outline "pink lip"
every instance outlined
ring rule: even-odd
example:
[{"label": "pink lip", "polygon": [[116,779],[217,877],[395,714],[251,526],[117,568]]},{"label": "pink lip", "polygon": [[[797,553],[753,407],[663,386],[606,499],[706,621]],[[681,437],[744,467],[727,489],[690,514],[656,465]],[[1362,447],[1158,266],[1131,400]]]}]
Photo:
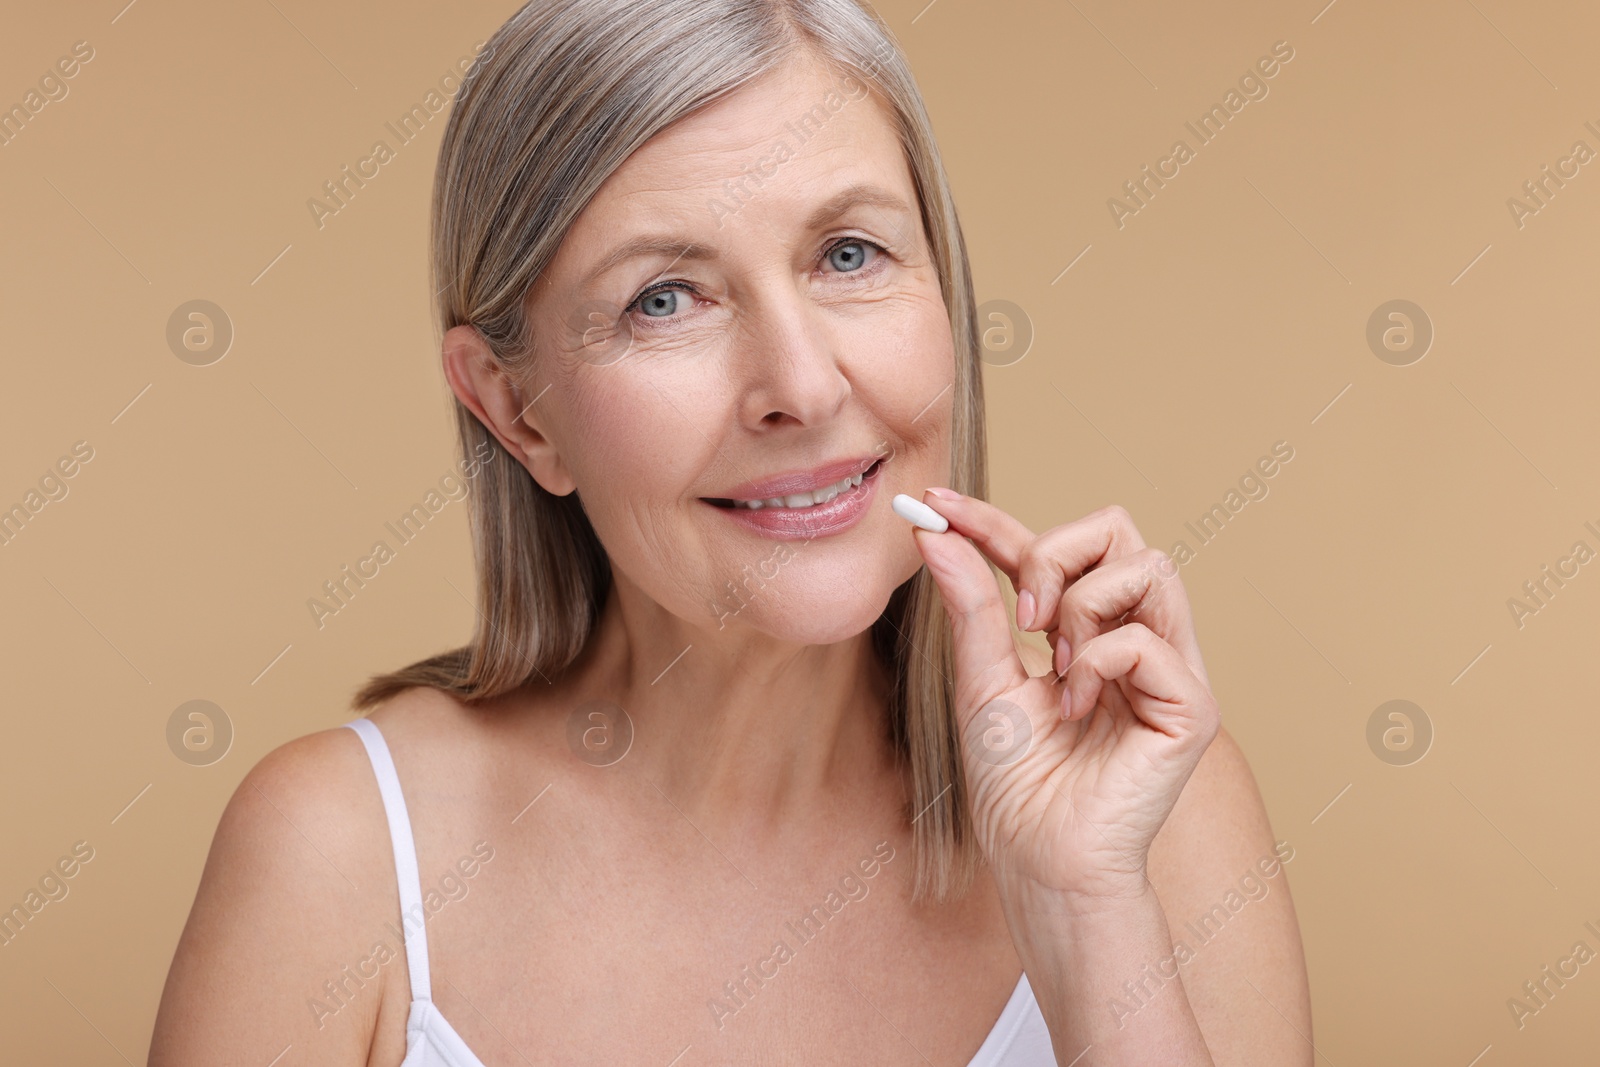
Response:
[{"label": "pink lip", "polygon": [[[882,469],[881,465],[858,485],[839,494],[826,503],[802,508],[782,508],[764,507],[755,509],[708,505],[732,520],[765,536],[783,540],[809,540],[842,532],[856,525],[868,511],[875,496]],[[812,487],[825,486],[861,469],[861,464],[843,466],[837,475],[827,474]],[[786,491],[796,493],[808,490],[796,487]],[[830,472],[833,467],[819,469]]]},{"label": "pink lip", "polygon": [[815,468],[789,471],[734,487],[716,499],[726,499],[744,501],[762,500],[818,490],[864,471],[883,456],[873,455],[864,457],[855,457],[829,463]]}]

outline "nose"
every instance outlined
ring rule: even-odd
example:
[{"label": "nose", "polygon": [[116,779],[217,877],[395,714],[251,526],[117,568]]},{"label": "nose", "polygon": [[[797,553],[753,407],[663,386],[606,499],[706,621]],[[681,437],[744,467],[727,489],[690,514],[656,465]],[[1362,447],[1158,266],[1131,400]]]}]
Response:
[{"label": "nose", "polygon": [[787,279],[776,279],[764,288],[750,305],[739,328],[739,357],[735,364],[741,390],[741,411],[744,424],[753,430],[790,421],[805,425],[820,425],[839,412],[853,391],[842,357],[842,336],[831,316]]}]

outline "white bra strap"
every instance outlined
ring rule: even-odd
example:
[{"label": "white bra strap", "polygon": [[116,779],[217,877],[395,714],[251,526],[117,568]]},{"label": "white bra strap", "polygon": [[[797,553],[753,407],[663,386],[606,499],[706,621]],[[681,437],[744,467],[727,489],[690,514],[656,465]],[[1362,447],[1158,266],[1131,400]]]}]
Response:
[{"label": "white bra strap", "polygon": [[388,822],[396,868],[404,941],[413,1000],[431,1000],[431,985],[425,931],[426,913],[424,909],[413,835],[399,779],[388,747],[377,725],[364,717],[342,724],[354,730],[364,743],[378,783]]}]

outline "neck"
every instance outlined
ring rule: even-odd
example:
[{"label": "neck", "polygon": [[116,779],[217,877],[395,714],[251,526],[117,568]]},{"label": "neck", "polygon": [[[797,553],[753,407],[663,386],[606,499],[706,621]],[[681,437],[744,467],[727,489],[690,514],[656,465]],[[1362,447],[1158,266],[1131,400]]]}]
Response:
[{"label": "neck", "polygon": [[623,708],[633,723],[633,741],[625,759],[692,818],[697,812],[724,825],[732,821],[769,828],[797,819],[811,820],[869,792],[879,796],[888,778],[899,784],[887,721],[888,675],[874,653],[870,630],[832,644],[797,644],[742,626],[695,626],[666,611],[620,574],[615,576],[597,629],[575,675],[572,699],[610,698]]}]

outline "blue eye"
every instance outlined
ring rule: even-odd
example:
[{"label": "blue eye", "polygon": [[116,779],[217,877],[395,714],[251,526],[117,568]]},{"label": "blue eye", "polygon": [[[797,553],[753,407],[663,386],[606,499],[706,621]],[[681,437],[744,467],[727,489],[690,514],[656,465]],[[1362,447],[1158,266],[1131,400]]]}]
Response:
[{"label": "blue eye", "polygon": [[648,317],[666,318],[675,314],[680,309],[677,298],[690,295],[679,289],[668,289],[664,288],[642,294],[633,304]]},{"label": "blue eye", "polygon": [[[667,281],[646,289],[624,308],[625,313],[640,312],[647,318],[653,318],[659,321],[676,318],[693,309],[695,293],[689,283],[681,281]],[[845,238],[828,250],[825,257],[836,273],[870,275],[876,273],[878,260],[887,251],[875,242],[858,238]],[[869,249],[875,254],[869,259],[866,254]]]},{"label": "blue eye", "polygon": [[842,272],[854,272],[862,266],[866,247],[879,248],[874,243],[860,239],[848,239],[836,245],[828,251],[828,261]]}]

